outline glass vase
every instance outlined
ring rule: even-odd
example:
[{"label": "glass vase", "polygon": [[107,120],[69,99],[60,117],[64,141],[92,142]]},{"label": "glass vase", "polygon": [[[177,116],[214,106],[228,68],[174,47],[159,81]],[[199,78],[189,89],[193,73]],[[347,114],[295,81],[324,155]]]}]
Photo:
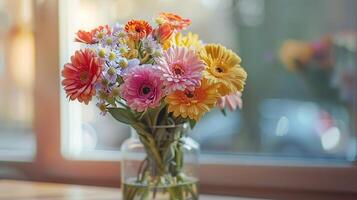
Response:
[{"label": "glass vase", "polygon": [[152,134],[154,139],[151,145],[147,144],[150,143],[144,138],[133,128],[131,132],[131,137],[124,142],[121,148],[122,155],[121,170],[123,197],[124,200],[198,200],[198,178],[197,173],[198,167],[199,147],[198,143],[186,135],[188,127],[186,124],[172,126],[158,126],[150,128],[150,134]]}]

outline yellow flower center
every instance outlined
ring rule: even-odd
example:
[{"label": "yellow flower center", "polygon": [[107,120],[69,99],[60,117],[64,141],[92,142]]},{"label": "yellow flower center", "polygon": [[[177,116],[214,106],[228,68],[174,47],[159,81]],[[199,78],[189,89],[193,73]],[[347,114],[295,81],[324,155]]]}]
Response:
[{"label": "yellow flower center", "polygon": [[115,97],[120,95],[120,90],[117,86],[117,88],[114,88],[111,93],[113,97],[114,96]]},{"label": "yellow flower center", "polygon": [[104,104],[100,104],[99,107],[100,110],[104,112],[105,110],[106,112],[106,105]]},{"label": "yellow flower center", "polygon": [[106,41],[107,44],[110,45],[114,42],[113,41],[111,38],[108,38]]},{"label": "yellow flower center", "polygon": [[108,74],[111,75],[115,75],[116,71],[114,67],[110,67],[108,70]]},{"label": "yellow flower center", "polygon": [[125,60],[123,59],[119,61],[119,66],[122,68],[126,68],[128,66],[128,62]]},{"label": "yellow flower center", "polygon": [[98,56],[102,58],[104,58],[106,53],[105,49],[100,49],[98,53]]},{"label": "yellow flower center", "polygon": [[127,53],[127,49],[124,47],[120,47],[119,52],[122,54]]},{"label": "yellow flower center", "polygon": [[116,57],[115,53],[113,52],[112,51],[109,55],[109,60],[111,60],[111,61],[115,59]]},{"label": "yellow flower center", "polygon": [[104,33],[103,32],[99,32],[97,36],[98,39],[102,39],[104,37]]}]

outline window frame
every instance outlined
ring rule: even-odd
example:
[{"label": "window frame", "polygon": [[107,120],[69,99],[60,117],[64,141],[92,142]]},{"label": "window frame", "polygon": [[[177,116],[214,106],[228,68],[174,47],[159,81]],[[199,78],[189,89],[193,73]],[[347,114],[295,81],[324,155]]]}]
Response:
[{"label": "window frame", "polygon": [[[65,120],[61,106],[60,68],[61,62],[60,51],[66,50],[60,40],[61,24],[65,19],[59,17],[63,7],[69,0],[34,1],[35,7],[35,28],[36,55],[35,108],[34,128],[37,140],[37,153],[35,159],[31,162],[0,161],[0,163],[24,171],[30,180],[96,185],[120,187],[120,161],[102,160],[79,160],[67,159],[62,156],[61,145],[61,127],[61,121]],[[343,193],[348,194],[357,193],[357,168],[355,162],[350,162],[335,164],[322,165],[318,160],[316,164],[306,164],[299,162],[286,162],[272,161],[267,158],[262,161],[260,158],[235,156],[234,159],[227,157],[218,158],[213,155],[209,156],[203,155],[204,159],[200,166],[200,180],[202,192],[217,194],[242,195],[267,198],[286,198],[293,194],[302,194]],[[356,121],[355,115],[352,120]]]}]

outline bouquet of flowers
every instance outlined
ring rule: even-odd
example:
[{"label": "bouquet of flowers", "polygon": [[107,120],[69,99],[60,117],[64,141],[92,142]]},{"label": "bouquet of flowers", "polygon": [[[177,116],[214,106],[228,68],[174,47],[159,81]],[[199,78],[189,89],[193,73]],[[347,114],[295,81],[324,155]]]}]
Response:
[{"label": "bouquet of flowers", "polygon": [[337,100],[336,97],[338,96],[335,89],[331,87],[330,81],[333,75],[334,71],[334,66],[335,62],[334,57],[334,38],[329,35],[323,37],[316,41],[302,41],[289,39],[289,40],[284,41],[280,49],[280,55],[279,53],[280,60],[286,69],[291,72],[298,73],[305,81],[308,84],[312,94],[318,97],[324,97],[331,100]]},{"label": "bouquet of flowers", "polygon": [[[176,141],[183,137],[182,131],[159,131],[159,126],[173,126],[187,123],[193,128],[203,115],[214,107],[218,107],[223,110],[228,107],[231,111],[241,106],[240,94],[243,90],[247,76],[246,72],[240,65],[241,61],[240,57],[232,51],[219,44],[203,44],[198,35],[190,32],[186,34],[181,33],[191,24],[190,20],[171,13],[161,13],[155,19],[156,26],[153,27],[145,20],[131,20],[124,25],[116,24],[111,27],[107,25],[100,26],[90,31],[79,30],[76,36],[76,41],[84,44],[82,49],[75,52],[69,63],[65,64],[62,73],[63,79],[62,84],[70,100],[77,100],[82,103],[88,104],[94,96],[97,100],[97,105],[103,115],[108,112],[118,121],[128,124],[136,130],[149,158],[155,162],[155,175],[145,176],[146,171],[139,171],[137,180],[148,184],[161,182],[170,183],[177,183],[183,179],[179,163],[183,153],[177,148],[180,143]],[[134,199],[135,191],[124,193],[125,199]],[[179,190],[170,195],[176,199],[183,199],[178,197]],[[175,135],[172,140],[163,138],[170,138],[169,135]]]}]

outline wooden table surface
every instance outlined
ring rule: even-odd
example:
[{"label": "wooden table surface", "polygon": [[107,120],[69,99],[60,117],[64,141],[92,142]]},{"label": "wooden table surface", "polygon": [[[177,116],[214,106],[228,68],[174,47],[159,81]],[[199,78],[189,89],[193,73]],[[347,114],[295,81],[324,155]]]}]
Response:
[{"label": "wooden table surface", "polygon": [[[72,185],[49,183],[30,182],[22,181],[0,180],[0,200],[121,200],[121,193],[120,189],[102,187],[86,186]],[[200,200],[248,200],[248,198],[229,197],[225,197],[205,195],[200,195]]]}]

